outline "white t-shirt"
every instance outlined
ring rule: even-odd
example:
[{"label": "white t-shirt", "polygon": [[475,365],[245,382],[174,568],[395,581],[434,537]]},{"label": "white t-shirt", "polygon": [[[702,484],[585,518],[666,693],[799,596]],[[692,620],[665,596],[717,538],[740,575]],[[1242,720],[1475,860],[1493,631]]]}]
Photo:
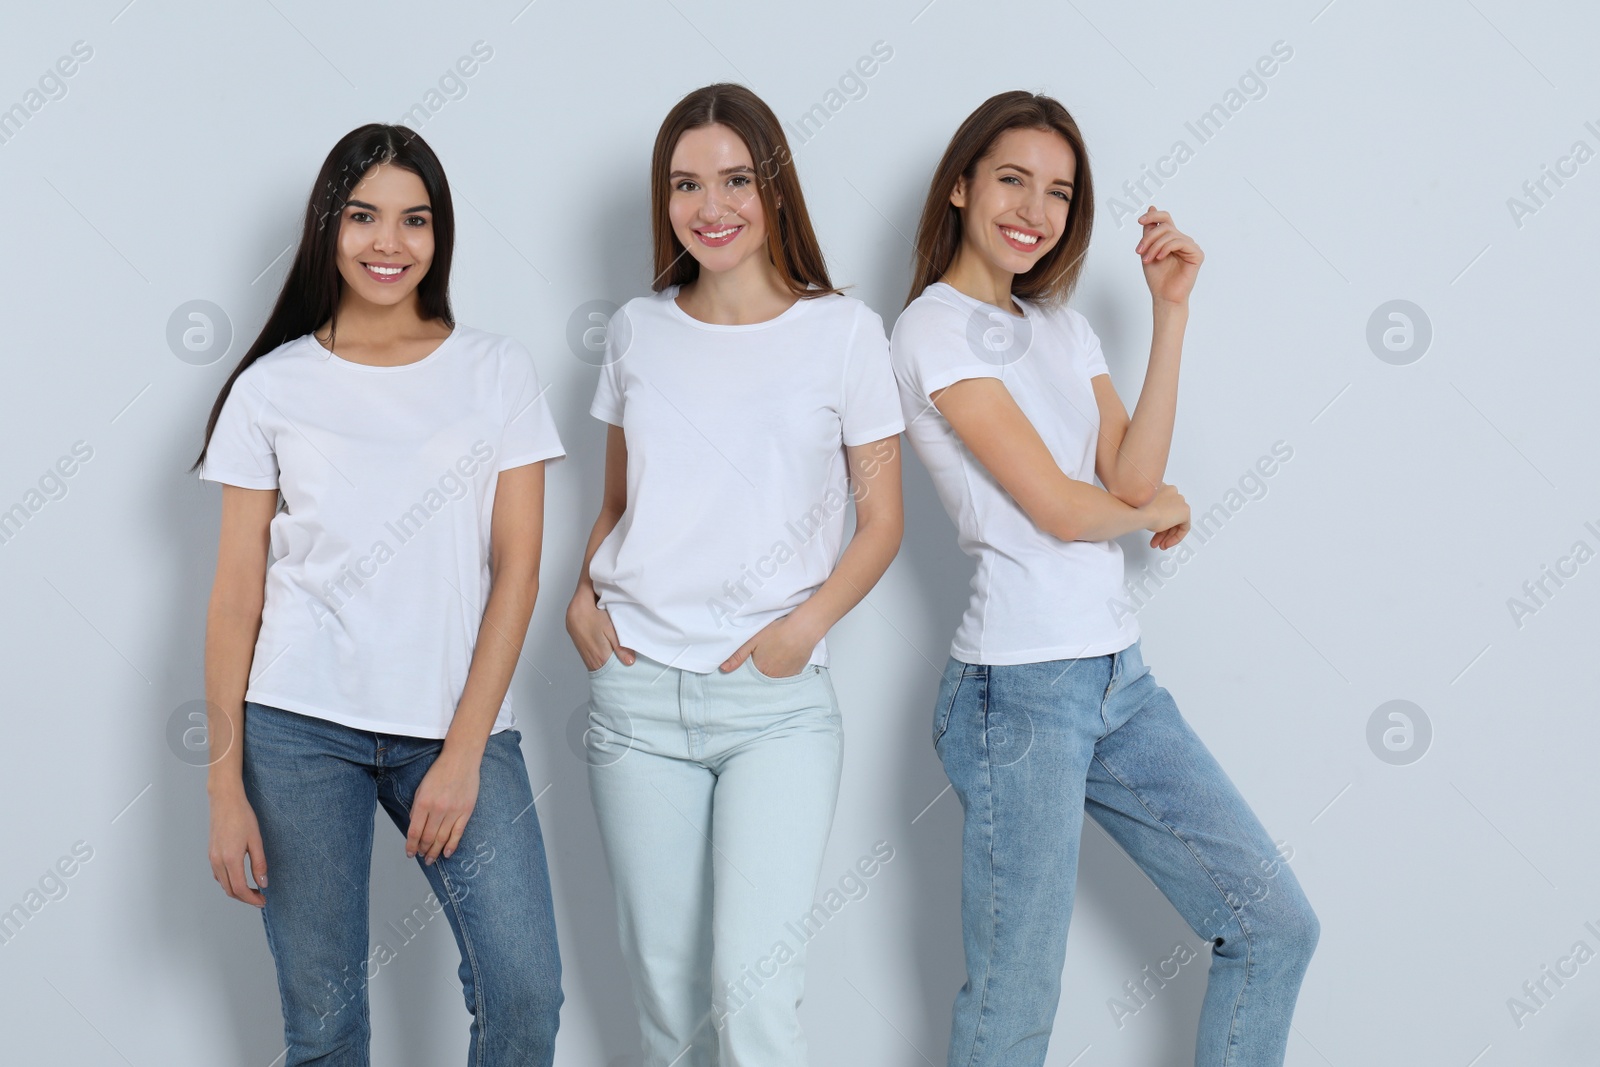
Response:
[{"label": "white t-shirt", "polygon": [[[513,339],[458,325],[441,345],[422,360],[396,367],[366,366],[332,355],[309,335],[283,344],[252,363],[235,381],[213,432],[200,478],[256,489],[279,488],[284,504],[270,522],[271,559],[266,574],[264,608],[245,699],[371,731],[429,738],[444,738],[462,694],[490,589],[490,528],[498,472],[564,454],[529,353]],[[497,732],[515,724],[508,691],[492,729]]]},{"label": "white t-shirt", "polygon": [[[695,320],[677,305],[675,286],[631,301],[613,317],[591,414],[624,430],[628,457],[626,510],[593,556],[589,574],[625,648],[699,674],[715,670],[753,634],[807,599],[831,574],[842,546],[849,491],[845,448],[896,436],[904,427],[881,318],[859,300],[838,294],[799,300],[774,319],[750,325],[716,325]],[[827,665],[826,641],[818,642],[809,662]]]},{"label": "white t-shirt", "polygon": [[1109,654],[1129,647],[1141,632],[1131,614],[1116,619],[1106,604],[1124,593],[1122,551],[1116,541],[1064,541],[1040,530],[962,442],[929,398],[932,393],[962,379],[986,377],[1002,380],[1067,477],[1092,483],[1100,418],[1090,378],[1108,372],[1099,341],[1083,315],[1067,307],[1047,308],[1016,298],[1025,315],[1021,319],[939,282],[929,286],[903,312],[894,326],[891,347],[909,438],[957,528],[959,545],[977,562],[968,608],[954,637],[950,655],[968,663],[1007,665]]}]

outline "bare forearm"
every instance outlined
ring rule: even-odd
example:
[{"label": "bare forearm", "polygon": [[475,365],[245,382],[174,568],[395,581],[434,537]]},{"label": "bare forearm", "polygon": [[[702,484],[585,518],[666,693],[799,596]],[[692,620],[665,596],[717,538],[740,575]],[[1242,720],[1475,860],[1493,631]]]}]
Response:
[{"label": "bare forearm", "polygon": [[1156,302],[1151,352],[1144,383],[1118,453],[1116,485],[1120,491],[1117,495],[1130,503],[1141,504],[1153,498],[1165,475],[1174,428],[1182,346],[1188,315],[1188,305]]},{"label": "bare forearm", "polygon": [[1104,489],[1089,482],[1069,480],[1058,513],[1049,524],[1037,523],[1046,530],[1062,540],[1107,541],[1146,527],[1148,520],[1142,508],[1130,505]]},{"label": "bare forearm", "polygon": [[465,757],[480,758],[512,679],[526,636],[538,589],[537,573],[497,576],[493,581],[463,691],[445,738],[444,751]]},{"label": "bare forearm", "polygon": [[896,514],[858,525],[832,573],[815,592],[791,614],[791,621],[802,626],[819,640],[845,615],[857,605],[881,578],[898,551],[902,535],[903,523]]},{"label": "bare forearm", "polygon": [[207,616],[205,652],[205,690],[207,709],[207,737],[211,747],[208,771],[208,791],[214,795],[242,789],[244,699],[257,636],[261,620],[261,603],[240,603],[227,606],[214,597]]}]

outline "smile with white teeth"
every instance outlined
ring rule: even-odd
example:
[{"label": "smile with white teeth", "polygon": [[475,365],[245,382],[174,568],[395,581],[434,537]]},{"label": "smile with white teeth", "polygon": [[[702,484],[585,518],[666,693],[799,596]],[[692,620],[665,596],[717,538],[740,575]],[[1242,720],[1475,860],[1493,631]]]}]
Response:
[{"label": "smile with white teeth", "polygon": [[391,276],[400,274],[405,268],[403,267],[393,267],[381,266],[373,264],[364,264],[366,268],[374,273],[385,276]]},{"label": "smile with white teeth", "polygon": [[1039,239],[1038,235],[1029,235],[1013,229],[1001,227],[1003,234],[1013,240],[1026,245],[1031,245],[1036,244]]},{"label": "smile with white teeth", "polygon": [[716,240],[726,237],[737,231],[741,227],[735,226],[731,226],[724,229],[715,231],[702,230],[698,231],[702,237],[709,239]]}]

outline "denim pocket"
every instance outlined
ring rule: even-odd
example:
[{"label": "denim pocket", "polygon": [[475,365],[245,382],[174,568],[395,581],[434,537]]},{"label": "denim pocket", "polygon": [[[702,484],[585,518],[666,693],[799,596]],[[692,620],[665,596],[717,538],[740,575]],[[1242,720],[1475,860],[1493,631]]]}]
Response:
[{"label": "denim pocket", "polygon": [[811,663],[806,664],[797,674],[789,676],[775,677],[767,675],[759,669],[752,654],[746,660],[746,664],[754,676],[769,683],[785,683],[799,681],[816,676],[821,669],[818,665]]},{"label": "denim pocket", "polygon": [[943,677],[933,719],[933,728],[932,741],[936,748],[949,727],[953,710],[963,685],[968,681],[968,668],[966,664],[952,660]]},{"label": "denim pocket", "polygon": [[607,657],[598,668],[586,671],[590,678],[595,678],[606,672],[615,664],[620,662],[614,650],[609,653]]}]

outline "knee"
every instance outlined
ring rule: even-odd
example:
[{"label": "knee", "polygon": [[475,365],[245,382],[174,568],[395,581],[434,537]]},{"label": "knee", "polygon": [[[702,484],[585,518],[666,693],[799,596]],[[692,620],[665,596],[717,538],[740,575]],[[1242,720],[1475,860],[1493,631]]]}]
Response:
[{"label": "knee", "polygon": [[493,1003],[503,1020],[518,1026],[527,1026],[542,1032],[554,1032],[564,999],[559,971],[546,975],[526,972],[508,983]]},{"label": "knee", "polygon": [[1295,893],[1291,901],[1278,909],[1268,930],[1271,942],[1275,949],[1284,956],[1302,962],[1310,959],[1320,939],[1320,920],[1303,894]]}]

